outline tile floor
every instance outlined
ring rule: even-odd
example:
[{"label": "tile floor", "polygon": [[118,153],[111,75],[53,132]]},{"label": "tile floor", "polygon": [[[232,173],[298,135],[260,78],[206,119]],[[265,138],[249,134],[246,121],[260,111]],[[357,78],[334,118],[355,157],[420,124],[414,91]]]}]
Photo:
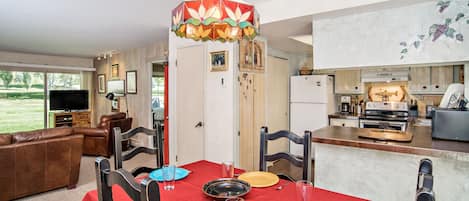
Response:
[{"label": "tile floor", "polygon": [[[20,201],[80,201],[87,192],[96,188],[94,164],[94,161],[96,157],[84,156],[81,160],[80,174],[78,183],[76,189],[67,190],[66,188],[62,188],[50,191],[47,192],[18,199]],[[123,167],[126,169],[132,170],[133,168],[143,166],[152,167],[156,167],[156,160],[155,155],[141,154],[134,158],[129,161],[124,162]],[[113,158],[110,159],[111,166],[113,169]]]}]

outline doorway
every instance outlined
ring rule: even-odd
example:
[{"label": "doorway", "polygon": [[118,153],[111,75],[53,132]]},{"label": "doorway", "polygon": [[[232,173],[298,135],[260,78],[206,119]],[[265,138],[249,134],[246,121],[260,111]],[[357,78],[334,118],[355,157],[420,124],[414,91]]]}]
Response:
[{"label": "doorway", "polygon": [[204,46],[191,46],[177,49],[176,80],[177,80],[176,93],[176,113],[177,151],[176,160],[178,164],[185,164],[205,159],[204,154],[205,149],[204,118],[204,88],[205,90],[204,75],[206,70],[205,65],[205,50]]},{"label": "doorway", "polygon": [[169,131],[168,133],[169,124],[168,111],[169,107],[168,94],[169,90],[168,79],[168,65],[166,61],[161,62],[156,62],[152,64],[152,74],[151,85],[152,99],[151,103],[152,115],[152,121],[153,129],[157,129],[157,126],[160,125],[164,132],[163,137],[165,139],[163,143],[163,154],[164,164],[169,164]]}]

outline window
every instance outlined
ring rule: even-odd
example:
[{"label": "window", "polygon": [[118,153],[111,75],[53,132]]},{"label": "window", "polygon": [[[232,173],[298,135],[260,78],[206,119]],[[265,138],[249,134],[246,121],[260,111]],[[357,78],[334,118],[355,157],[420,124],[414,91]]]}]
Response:
[{"label": "window", "polygon": [[[49,103],[47,96],[49,90],[60,90],[81,89],[81,75],[78,73],[55,73],[33,72],[11,71],[0,71],[0,133],[7,133],[23,131],[27,131],[46,128]],[[47,79],[47,87],[44,86]]]},{"label": "window", "polygon": [[164,87],[165,82],[164,81],[164,77],[160,76],[154,76],[156,77],[152,77],[152,109],[155,110],[158,108],[164,108],[164,91],[165,85]]}]

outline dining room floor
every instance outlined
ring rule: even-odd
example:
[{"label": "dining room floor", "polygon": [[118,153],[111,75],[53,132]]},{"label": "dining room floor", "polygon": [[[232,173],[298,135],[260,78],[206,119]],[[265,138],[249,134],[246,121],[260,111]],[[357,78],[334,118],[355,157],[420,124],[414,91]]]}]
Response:
[{"label": "dining room floor", "polygon": [[[18,199],[18,201],[81,201],[84,196],[87,192],[91,190],[96,189],[96,183],[94,166],[95,156],[82,156],[81,163],[79,179],[77,186],[75,189],[68,190],[67,188],[62,188]],[[124,162],[123,167],[130,170],[136,167],[146,166],[149,167],[154,167],[156,163],[155,155],[145,154],[140,154],[131,160]],[[114,168],[113,162],[114,160],[112,156],[109,160],[112,168]]]}]

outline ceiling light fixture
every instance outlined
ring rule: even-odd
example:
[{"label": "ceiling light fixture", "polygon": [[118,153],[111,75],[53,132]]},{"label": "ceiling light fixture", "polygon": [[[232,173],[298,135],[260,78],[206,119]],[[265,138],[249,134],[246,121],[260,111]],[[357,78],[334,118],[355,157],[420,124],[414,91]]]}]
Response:
[{"label": "ceiling light fixture", "polygon": [[197,41],[217,40],[222,42],[229,41],[231,42],[243,39],[253,40],[258,35],[259,31],[259,17],[253,5],[251,5],[239,0],[185,0],[172,11],[172,25],[171,30],[178,36],[184,38],[190,38]]}]

